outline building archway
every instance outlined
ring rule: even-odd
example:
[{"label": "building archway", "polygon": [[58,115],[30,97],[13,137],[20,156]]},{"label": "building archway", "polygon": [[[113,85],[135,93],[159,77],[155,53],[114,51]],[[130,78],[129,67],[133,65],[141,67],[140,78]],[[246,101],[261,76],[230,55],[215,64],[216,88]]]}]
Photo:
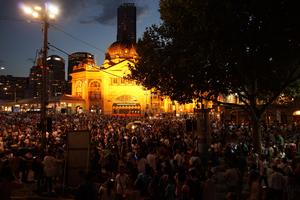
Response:
[{"label": "building archway", "polygon": [[112,108],[112,113],[113,115],[124,116],[140,116],[141,114],[141,106],[136,97],[128,95],[123,95],[118,97],[113,101]]},{"label": "building archway", "polygon": [[292,114],[293,121],[296,122],[300,122],[300,110],[295,110]]},{"label": "building archway", "polygon": [[75,96],[82,97],[83,95],[82,94],[83,90],[82,85],[82,81],[77,81],[75,84]]},{"label": "building archway", "polygon": [[88,86],[88,97],[90,104],[90,110],[93,111],[97,112],[101,112],[102,105],[101,102],[101,82],[98,80],[91,80]]}]

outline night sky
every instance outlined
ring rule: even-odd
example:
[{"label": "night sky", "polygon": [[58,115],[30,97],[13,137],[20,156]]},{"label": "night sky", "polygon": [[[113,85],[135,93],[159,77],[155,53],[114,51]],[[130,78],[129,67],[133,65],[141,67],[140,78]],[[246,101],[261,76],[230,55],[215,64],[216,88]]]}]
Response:
[{"label": "night sky", "polygon": [[[53,23],[49,30],[49,37],[48,41],[53,45],[63,50],[69,54],[80,51],[89,52],[93,54],[98,65],[103,64],[104,54],[109,45],[116,40],[117,28],[116,24],[117,8],[121,3],[135,3],[137,10],[137,37],[140,38],[147,27],[160,23],[159,10],[159,0],[53,0],[50,2],[57,2],[60,8],[60,15]],[[0,67],[6,67],[0,71],[0,75],[29,76],[29,72],[35,58],[37,50],[42,49],[43,41],[42,24],[37,21],[31,21],[30,17],[23,14],[22,10],[18,7],[21,2],[35,2],[42,3],[42,0],[22,0],[0,0]],[[48,55],[58,55],[64,58],[67,64],[67,55],[50,47]]]}]

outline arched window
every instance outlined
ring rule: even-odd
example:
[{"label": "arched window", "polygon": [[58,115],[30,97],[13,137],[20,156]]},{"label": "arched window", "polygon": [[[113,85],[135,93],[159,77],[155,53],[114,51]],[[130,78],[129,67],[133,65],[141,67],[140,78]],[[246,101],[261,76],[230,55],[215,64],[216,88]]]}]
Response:
[{"label": "arched window", "polygon": [[96,81],[91,81],[89,85],[89,99],[94,100],[100,100],[101,98],[101,93],[100,82],[95,80]]},{"label": "arched window", "polygon": [[75,85],[75,96],[83,97],[82,96],[82,82],[81,81],[77,81]]}]

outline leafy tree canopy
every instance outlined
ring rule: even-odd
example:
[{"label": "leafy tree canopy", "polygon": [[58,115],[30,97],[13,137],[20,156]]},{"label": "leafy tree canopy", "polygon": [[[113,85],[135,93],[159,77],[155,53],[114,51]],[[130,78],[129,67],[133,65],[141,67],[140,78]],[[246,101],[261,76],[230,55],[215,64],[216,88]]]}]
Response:
[{"label": "leafy tree canopy", "polygon": [[300,14],[297,0],[253,0],[249,1],[239,0],[160,0],[160,10],[162,23],[148,28],[138,43],[138,51],[140,59],[137,65],[131,67],[132,74],[131,78],[135,79],[147,88],[154,88],[158,90],[164,95],[168,95],[174,100],[184,103],[194,99],[213,98],[220,94],[238,94],[240,100],[244,103],[243,107],[250,115],[252,121],[254,148],[258,153],[261,148],[261,136],[259,128],[259,123],[263,114],[268,106],[284,93],[297,93],[297,86],[296,82],[300,76]]},{"label": "leafy tree canopy", "polygon": [[286,91],[300,76],[300,14],[297,0],[266,0],[262,1],[254,0],[250,1],[236,0],[160,0],[160,9],[162,24],[149,27],[138,42],[139,63],[131,68],[132,72],[132,77],[149,89],[154,88],[159,90],[162,94],[167,95],[180,102],[186,102],[203,97],[212,97],[221,94],[237,93],[246,106],[260,116],[266,107],[258,109],[256,103],[258,99],[266,106],[271,103],[282,93]]}]

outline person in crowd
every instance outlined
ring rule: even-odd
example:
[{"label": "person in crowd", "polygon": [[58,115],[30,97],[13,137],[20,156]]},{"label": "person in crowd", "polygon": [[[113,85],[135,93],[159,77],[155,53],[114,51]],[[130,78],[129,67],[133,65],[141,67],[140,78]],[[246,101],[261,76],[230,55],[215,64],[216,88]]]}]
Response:
[{"label": "person in crowd", "polygon": [[166,200],[175,200],[176,198],[176,187],[174,177],[170,177],[169,176],[167,185],[165,189],[165,194],[164,196]]},{"label": "person in crowd", "polygon": [[147,160],[147,162],[154,171],[156,170],[157,166],[157,158],[154,148],[148,153],[148,154],[146,158]]},{"label": "person in crowd", "polygon": [[215,181],[213,179],[213,173],[210,171],[208,171],[208,177],[204,183],[203,186],[203,192],[202,199],[205,200],[216,200],[216,188]]},{"label": "person in crowd", "polygon": [[259,160],[258,163],[259,170],[260,176],[260,184],[263,186],[269,187],[267,186],[269,186],[268,181],[267,173],[268,167],[268,165],[265,155],[261,155]]},{"label": "person in crowd", "polygon": [[6,163],[4,163],[0,170],[0,199],[3,200],[10,200],[11,198],[12,191],[20,188],[23,186],[21,182],[20,182],[15,178],[12,170],[7,161]]},{"label": "person in crowd", "polygon": [[144,197],[147,196],[148,196],[148,188],[152,178],[151,174],[152,170],[150,166],[147,164],[145,167],[145,171],[141,173],[138,174],[137,179],[136,179],[134,184],[137,189],[139,190],[140,196]]},{"label": "person in crowd", "polygon": [[92,173],[88,172],[87,173],[81,172],[80,171],[80,175],[83,180],[81,184],[78,186],[75,197],[75,200],[87,200],[85,199],[93,200],[97,200],[98,198],[97,193],[98,195],[98,192],[95,184],[93,183],[92,178]]},{"label": "person in crowd", "polygon": [[116,199],[119,200],[123,200],[127,198],[129,194],[128,192],[129,186],[129,177],[125,172],[125,167],[122,163],[119,167],[119,172],[116,176],[115,180],[116,190]]},{"label": "person in crowd", "polygon": [[[23,179],[24,185],[28,181],[30,169],[34,170],[34,177],[41,189],[44,182],[44,174],[47,180],[47,192],[53,191],[53,180],[64,171],[64,163],[57,164],[57,160],[63,160],[67,150],[67,132],[76,130],[87,129],[91,132],[91,149],[93,149],[91,156],[90,169],[95,176],[85,183],[96,181],[100,183],[106,182],[99,194],[106,194],[108,186],[107,178],[113,177],[114,182],[113,195],[120,199],[127,198],[130,193],[134,193],[137,188],[132,187],[135,180],[141,179],[140,174],[147,175],[150,179],[147,184],[147,190],[143,188],[144,198],[157,199],[165,199],[167,194],[168,198],[187,199],[200,199],[205,196],[214,195],[219,199],[232,198],[241,198],[238,192],[242,187],[248,187],[248,198],[252,198],[249,191],[258,191],[256,177],[249,181],[244,177],[256,170],[262,179],[260,187],[269,186],[270,194],[275,194],[283,193],[283,198],[293,199],[299,192],[299,167],[296,150],[292,153],[289,147],[291,143],[295,145],[294,149],[299,149],[300,140],[296,133],[298,129],[293,130],[296,134],[290,135],[284,125],[280,129],[280,124],[272,126],[262,125],[262,155],[253,153],[252,132],[248,121],[241,124],[234,122],[213,120],[210,131],[211,136],[208,154],[203,154],[204,147],[200,137],[196,134],[190,134],[186,129],[185,119],[169,116],[157,118],[106,116],[95,113],[67,114],[56,114],[52,116],[53,122],[52,133],[47,135],[47,149],[51,149],[51,154],[40,156],[43,152],[41,148],[42,134],[36,125],[39,121],[39,115],[31,113],[0,113],[0,124],[1,152],[0,169],[6,159],[17,178]],[[31,158],[25,158],[25,154],[19,152],[20,149],[33,149]],[[139,121],[135,130],[126,125]],[[146,172],[146,165],[150,165],[151,173]],[[273,165],[278,168],[278,172],[270,170]],[[283,188],[281,180],[289,179]],[[117,168],[121,162],[125,169]],[[173,190],[175,184],[175,197]],[[57,180],[63,182],[62,178]],[[209,173],[213,173],[210,178]]]},{"label": "person in crowd", "polygon": [[273,171],[270,176],[270,184],[269,186],[270,190],[269,195],[270,193],[270,199],[275,200],[283,200],[284,198],[284,192],[286,185],[286,180],[281,169],[279,168],[277,167],[279,166],[274,165],[272,168]]},{"label": "person in crowd", "polygon": [[46,155],[43,160],[42,163],[44,167],[45,181],[45,191],[48,193],[53,193],[54,191],[53,184],[54,178],[58,176],[59,169],[58,168],[58,164],[60,161],[54,157],[54,155],[52,151],[50,149],[46,154]]},{"label": "person in crowd", "polygon": [[259,175],[256,171],[252,171],[249,175],[249,182],[250,194],[248,200],[261,200],[262,198],[262,188],[260,182],[260,173]]},{"label": "person in crowd", "polygon": [[100,200],[110,200],[115,198],[114,195],[114,186],[115,182],[114,184],[115,179],[111,177],[109,177],[108,180],[107,180],[102,184],[101,185],[98,192],[98,196]]}]

